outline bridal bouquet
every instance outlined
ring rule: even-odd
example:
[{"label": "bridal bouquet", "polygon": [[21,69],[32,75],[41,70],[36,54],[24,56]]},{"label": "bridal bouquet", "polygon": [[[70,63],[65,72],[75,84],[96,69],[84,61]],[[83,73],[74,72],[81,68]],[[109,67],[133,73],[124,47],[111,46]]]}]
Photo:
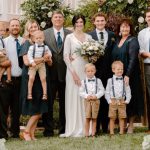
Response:
[{"label": "bridal bouquet", "polygon": [[92,39],[88,41],[82,43],[80,50],[79,48],[81,56],[88,60],[90,63],[95,63],[99,57],[103,56],[104,55],[104,51],[105,47],[102,45],[103,44],[99,42]]}]

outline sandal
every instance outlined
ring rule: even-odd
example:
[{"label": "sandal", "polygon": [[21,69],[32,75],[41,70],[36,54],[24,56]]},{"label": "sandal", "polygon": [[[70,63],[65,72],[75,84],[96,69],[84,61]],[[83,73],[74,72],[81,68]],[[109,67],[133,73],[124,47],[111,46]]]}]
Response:
[{"label": "sandal", "polygon": [[43,94],[42,100],[45,101],[47,100],[47,94]]},{"label": "sandal", "polygon": [[27,141],[31,141],[30,133],[26,131],[22,132],[19,134],[19,135],[21,139]]},{"label": "sandal", "polygon": [[28,100],[32,100],[32,94],[28,94],[27,98]]}]

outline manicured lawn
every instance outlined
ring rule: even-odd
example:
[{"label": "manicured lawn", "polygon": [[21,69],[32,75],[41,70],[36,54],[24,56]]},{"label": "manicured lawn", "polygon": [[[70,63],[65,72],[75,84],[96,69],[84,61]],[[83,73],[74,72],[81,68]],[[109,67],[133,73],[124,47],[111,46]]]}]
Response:
[{"label": "manicured lawn", "polygon": [[29,142],[22,141],[18,139],[14,140],[15,139],[11,139],[6,142],[6,146],[8,150],[140,150],[142,149],[142,145],[143,137],[148,134],[144,133],[145,128],[136,128],[135,132],[136,133],[128,135],[130,134],[121,135],[117,134],[115,136],[111,137],[108,135],[101,135],[93,139],[94,138],[60,138],[57,136],[50,138],[44,138],[41,133],[38,133],[37,137],[38,139],[37,141],[33,141]]}]

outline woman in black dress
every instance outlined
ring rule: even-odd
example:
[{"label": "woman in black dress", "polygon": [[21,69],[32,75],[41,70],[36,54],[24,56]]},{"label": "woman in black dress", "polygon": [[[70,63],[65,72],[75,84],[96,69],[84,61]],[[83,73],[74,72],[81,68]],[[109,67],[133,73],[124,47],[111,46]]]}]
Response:
[{"label": "woman in black dress", "polygon": [[133,30],[132,25],[129,19],[123,19],[120,24],[119,27],[119,36],[115,46],[114,47],[112,51],[112,62],[116,60],[119,60],[123,62],[124,66],[124,79],[125,83],[130,85],[132,98],[131,99],[130,103],[127,106],[127,115],[129,120],[129,124],[127,133],[133,133],[133,125],[135,117],[136,116],[142,116],[144,111],[144,101],[142,85],[141,86],[140,68],[138,56],[139,52],[139,44],[137,38],[133,36]]},{"label": "woman in black dress", "polygon": [[[20,137],[26,141],[35,140],[35,138],[34,134],[38,121],[42,114],[48,111],[48,106],[47,101],[43,101],[42,98],[42,87],[40,81],[40,79],[38,73],[36,75],[32,91],[33,93],[33,98],[31,101],[27,100],[28,76],[28,70],[29,62],[27,58],[27,53],[30,45],[33,44],[31,37],[34,32],[40,29],[39,25],[38,24],[35,20],[30,20],[26,22],[25,28],[24,37],[26,41],[24,43],[21,47],[20,57],[21,55],[23,58],[24,65],[23,66],[22,73],[21,92],[21,98],[20,96],[21,102],[21,113],[24,115],[29,115],[31,116],[27,124],[25,131],[20,134]],[[36,58],[34,61],[38,64],[44,61],[48,63],[45,64],[51,65],[51,60],[48,59],[47,55],[44,55],[43,58]],[[46,66],[47,81],[47,88],[48,98],[50,98],[49,87],[48,69],[47,68],[49,66]]]}]

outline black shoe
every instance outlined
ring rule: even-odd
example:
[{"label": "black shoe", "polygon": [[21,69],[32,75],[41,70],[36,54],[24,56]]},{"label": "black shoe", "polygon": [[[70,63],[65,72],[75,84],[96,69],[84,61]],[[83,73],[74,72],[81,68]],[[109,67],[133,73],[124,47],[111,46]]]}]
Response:
[{"label": "black shoe", "polygon": [[0,81],[0,87],[3,88],[4,88],[4,83],[3,85],[2,81]]},{"label": "black shoe", "polygon": [[54,132],[43,132],[44,137],[53,137],[54,136]]},{"label": "black shoe", "polygon": [[6,85],[11,86],[13,85],[13,81],[11,80],[6,80]]},{"label": "black shoe", "polygon": [[19,134],[15,134],[14,136],[14,134],[9,137],[11,138],[19,138]]}]

